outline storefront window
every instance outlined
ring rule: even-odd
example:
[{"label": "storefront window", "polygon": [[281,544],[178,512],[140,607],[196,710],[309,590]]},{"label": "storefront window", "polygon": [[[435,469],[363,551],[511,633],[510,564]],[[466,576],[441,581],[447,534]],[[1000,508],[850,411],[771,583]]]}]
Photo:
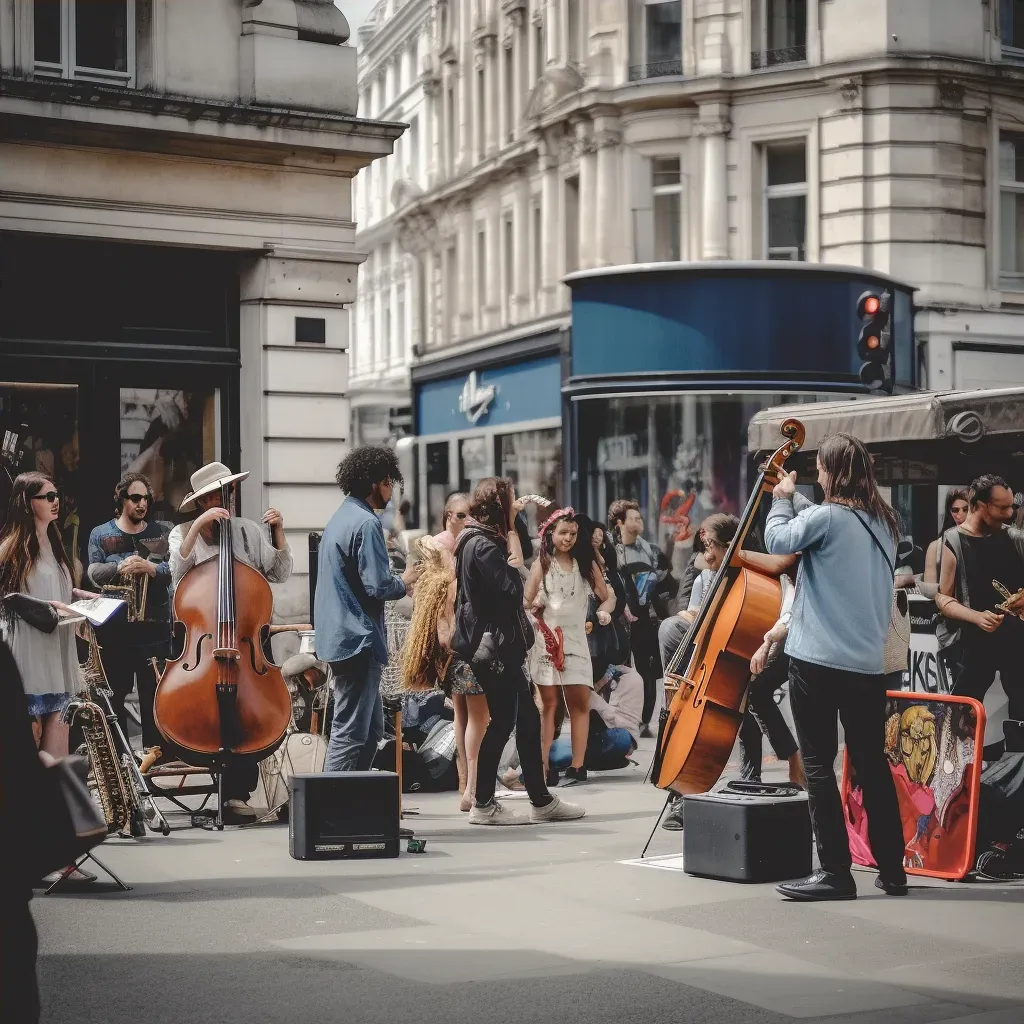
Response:
[{"label": "storefront window", "polygon": [[0,382],[0,525],[5,520],[14,479],[23,472],[41,472],[52,480],[60,494],[60,517],[58,521],[67,551],[74,554],[75,566],[80,581],[81,523],[79,509],[81,479],[79,471],[80,457],[78,426],[78,387],[71,385]]},{"label": "storefront window", "polygon": [[459,440],[459,490],[472,494],[479,481],[490,475],[486,437],[472,437]]},{"label": "storefront window", "polygon": [[[508,477],[513,481],[517,495],[538,494],[553,500],[555,507],[562,507],[562,457],[560,428],[551,428],[501,435],[496,438],[497,474]],[[531,504],[527,510],[531,534],[537,536],[539,526],[536,507]]]},{"label": "storefront window", "polygon": [[178,507],[190,489],[190,476],[203,465],[218,459],[219,447],[217,433],[219,419],[217,393],[135,388],[120,388],[121,472],[142,472],[152,483],[155,501],[150,514],[152,518],[174,522],[183,521]]},{"label": "storefront window", "polygon": [[579,403],[580,470],[580,502],[591,516],[604,521],[610,502],[620,497],[638,502],[650,537],[668,552],[675,544],[689,547],[698,524],[707,515],[720,511],[738,515],[747,501],[753,473],[746,446],[748,420],[760,409],[782,403],[816,401],[815,395],[753,393],[724,395],[693,394],[585,400]]},{"label": "storefront window", "polygon": [[449,441],[429,443],[426,447],[427,518],[426,528],[435,533],[441,531],[444,508],[450,490],[449,453]]}]

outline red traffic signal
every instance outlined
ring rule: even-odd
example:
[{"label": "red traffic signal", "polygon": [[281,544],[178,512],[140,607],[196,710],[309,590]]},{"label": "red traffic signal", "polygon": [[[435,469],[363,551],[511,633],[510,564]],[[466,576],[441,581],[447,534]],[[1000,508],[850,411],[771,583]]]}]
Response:
[{"label": "red traffic signal", "polygon": [[893,377],[891,345],[890,314],[893,296],[887,291],[880,294],[867,290],[857,299],[857,318],[866,322],[861,329],[857,345],[858,355],[863,361],[859,375],[863,384],[871,391],[887,391],[891,393]]}]

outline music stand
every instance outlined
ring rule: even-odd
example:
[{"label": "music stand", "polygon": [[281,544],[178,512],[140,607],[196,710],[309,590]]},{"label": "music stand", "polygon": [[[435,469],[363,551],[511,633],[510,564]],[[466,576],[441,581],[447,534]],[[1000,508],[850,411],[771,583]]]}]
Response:
[{"label": "music stand", "polygon": [[45,890],[44,895],[48,896],[56,892],[59,887],[68,882],[72,873],[81,868],[85,861],[90,860],[113,880],[117,886],[119,891],[125,892],[133,890],[131,886],[125,884],[118,875],[113,872],[108,866],[101,861],[91,851],[84,854],[62,871],[59,877]]}]

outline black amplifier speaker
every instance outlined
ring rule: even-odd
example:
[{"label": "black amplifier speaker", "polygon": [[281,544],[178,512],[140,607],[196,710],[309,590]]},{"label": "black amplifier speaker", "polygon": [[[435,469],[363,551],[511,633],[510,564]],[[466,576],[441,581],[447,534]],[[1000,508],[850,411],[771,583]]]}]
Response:
[{"label": "black amplifier speaker", "polygon": [[292,775],[290,782],[289,842],[291,857],[300,860],[398,857],[399,853],[399,776],[391,772],[372,771],[305,774]]},{"label": "black amplifier speaker", "polygon": [[807,876],[812,870],[812,834],[807,796],[802,789],[791,785],[732,782],[724,789],[704,794],[684,796],[683,868],[689,874],[731,881],[754,883],[776,882]]}]

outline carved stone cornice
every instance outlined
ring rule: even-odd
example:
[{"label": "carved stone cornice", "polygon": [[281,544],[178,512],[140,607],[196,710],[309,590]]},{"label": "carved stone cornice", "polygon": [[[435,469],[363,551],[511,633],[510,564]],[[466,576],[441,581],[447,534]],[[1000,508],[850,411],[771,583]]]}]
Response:
[{"label": "carved stone cornice", "polygon": [[495,52],[497,41],[497,30],[493,22],[489,20],[478,24],[474,28],[471,36],[476,51],[491,56]]},{"label": "carved stone cornice", "polygon": [[437,222],[431,214],[424,212],[413,212],[401,218],[398,225],[398,241],[401,248],[407,253],[416,254],[435,250],[438,246],[440,235]]},{"label": "carved stone cornice", "polygon": [[594,150],[605,148],[611,148],[619,145],[622,139],[622,133],[614,129],[601,129],[594,132],[591,138]]},{"label": "carved stone cornice", "polygon": [[512,20],[516,27],[520,27],[525,18],[526,13],[528,9],[528,0],[501,0],[501,13]]},{"label": "carved stone cornice", "polygon": [[442,64],[454,65],[458,63],[458,54],[455,46],[450,42],[443,45],[438,56]]},{"label": "carved stone cornice", "polygon": [[854,105],[860,97],[860,83],[857,79],[850,78],[840,82],[838,88],[846,105]]},{"label": "carved stone cornice", "polygon": [[706,137],[723,135],[727,135],[732,131],[732,126],[730,122],[722,120],[708,122],[697,122],[694,126],[694,134],[699,137]]},{"label": "carved stone cornice", "polygon": [[940,105],[945,108],[963,110],[966,91],[964,83],[953,79],[939,78],[937,85],[938,95]]}]

